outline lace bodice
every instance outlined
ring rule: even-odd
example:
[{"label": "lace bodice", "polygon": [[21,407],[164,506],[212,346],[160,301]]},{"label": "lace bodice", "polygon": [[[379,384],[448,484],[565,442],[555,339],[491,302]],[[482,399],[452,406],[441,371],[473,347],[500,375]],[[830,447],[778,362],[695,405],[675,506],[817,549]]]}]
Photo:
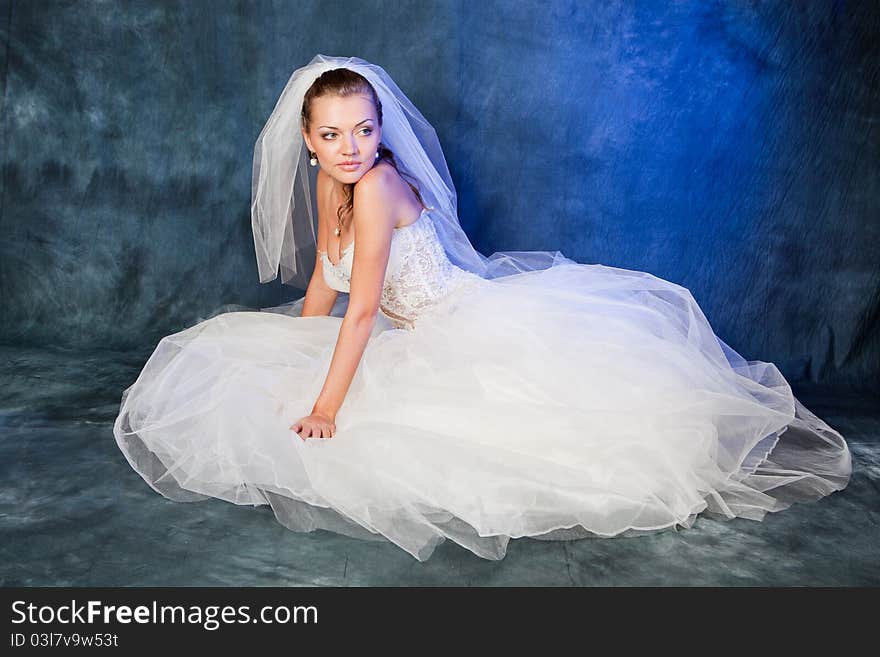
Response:
[{"label": "lace bodice", "polygon": [[[429,212],[426,208],[412,224],[394,229],[380,304],[380,311],[389,318],[395,327],[413,329],[417,318],[460,285],[477,279],[481,280],[479,276],[461,269],[449,261],[437,234]],[[326,252],[320,251],[325,281],[332,288],[342,292],[349,292],[353,260],[354,241],[344,249],[338,263],[334,265],[329,259]]]}]

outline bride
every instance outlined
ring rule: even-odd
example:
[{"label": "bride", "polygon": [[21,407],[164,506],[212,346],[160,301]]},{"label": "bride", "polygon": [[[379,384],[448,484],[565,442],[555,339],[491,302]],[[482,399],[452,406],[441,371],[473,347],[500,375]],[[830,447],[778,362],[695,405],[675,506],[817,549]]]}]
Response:
[{"label": "bride", "polygon": [[278,521],[294,531],[328,530],[356,537],[391,541],[422,562],[448,537],[485,559],[502,559],[511,538],[565,539],[638,535],[693,525],[698,516],[760,520],[797,502],[816,500],[848,485],[851,455],[843,437],[799,403],[780,371],[771,362],[747,361],[717,337],[688,289],[643,272],[572,261],[558,252],[494,252],[489,258],[474,250],[458,221],[455,190],[435,131],[382,68],[357,58],[318,56],[291,76],[255,146],[252,219],[260,281],[271,281],[281,271],[282,281],[308,290],[297,302],[258,311],[223,312],[161,340],[135,382],[124,392],[113,434],[132,467],[155,491],[177,502],[218,498],[237,504],[269,505]]}]

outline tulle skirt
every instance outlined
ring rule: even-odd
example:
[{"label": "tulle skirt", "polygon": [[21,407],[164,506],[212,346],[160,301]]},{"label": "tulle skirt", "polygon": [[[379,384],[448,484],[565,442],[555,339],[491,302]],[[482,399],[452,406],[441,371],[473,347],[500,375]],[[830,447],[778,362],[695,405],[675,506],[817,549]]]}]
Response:
[{"label": "tulle skirt", "polygon": [[847,486],[852,460],[844,438],[801,404],[778,369],[771,363],[745,360],[715,335],[689,290],[646,273],[570,262],[490,280],[475,277],[418,318],[414,329],[395,328],[380,315],[336,421],[334,438],[302,440],[289,426],[309,413],[324,383],[341,323],[341,305],[331,316],[301,317],[301,301],[267,309],[223,312],[161,340],[134,384],[124,391],[113,434],[130,464],[154,490],[173,500],[191,502],[213,497],[241,505],[269,505],[278,521],[296,532],[324,529],[360,538],[391,541],[422,562],[448,537],[484,559],[503,559],[510,538],[564,539],[629,536],[691,526],[698,515],[759,520],[798,501],[813,501]]}]

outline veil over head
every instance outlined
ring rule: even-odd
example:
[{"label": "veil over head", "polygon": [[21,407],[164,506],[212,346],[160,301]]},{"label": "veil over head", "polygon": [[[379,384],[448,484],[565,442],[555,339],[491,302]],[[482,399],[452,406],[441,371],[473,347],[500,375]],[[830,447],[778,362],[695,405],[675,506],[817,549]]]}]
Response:
[{"label": "veil over head", "polygon": [[488,258],[474,249],[458,220],[456,192],[435,130],[381,67],[356,57],[336,57],[317,54],[308,65],[293,71],[257,141],[254,149],[251,212],[253,233],[260,281],[264,283],[276,279],[280,267],[282,282],[302,289],[307,288],[316,257],[317,213],[313,199],[307,148],[301,132],[301,112],[305,93],[323,72],[338,68],[348,68],[362,75],[374,87],[382,106],[382,142],[393,152],[399,169],[415,179],[424,202],[431,208],[431,216],[444,250],[453,264],[483,277],[490,278],[526,270],[541,269],[567,259],[558,252],[497,252]]}]

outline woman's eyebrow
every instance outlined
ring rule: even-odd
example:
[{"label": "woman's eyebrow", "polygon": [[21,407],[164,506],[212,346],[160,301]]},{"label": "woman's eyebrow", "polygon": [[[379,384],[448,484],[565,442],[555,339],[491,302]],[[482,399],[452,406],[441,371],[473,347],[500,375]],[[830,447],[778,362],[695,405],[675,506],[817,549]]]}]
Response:
[{"label": "woman's eyebrow", "polygon": [[[367,121],[371,121],[373,119],[367,118],[355,124],[355,127]],[[320,128],[329,128],[337,130],[340,129],[334,126],[317,126]]]}]

